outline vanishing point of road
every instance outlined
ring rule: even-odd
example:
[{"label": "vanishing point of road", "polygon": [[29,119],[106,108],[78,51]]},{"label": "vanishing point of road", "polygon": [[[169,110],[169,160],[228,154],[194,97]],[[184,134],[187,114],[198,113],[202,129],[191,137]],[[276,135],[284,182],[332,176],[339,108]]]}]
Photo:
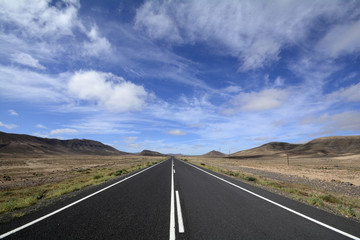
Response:
[{"label": "vanishing point of road", "polygon": [[0,225],[0,238],[9,239],[143,239],[254,239],[258,240],[281,239],[360,239],[360,224],[350,220],[283,197],[219,174],[198,167],[171,157],[169,159],[123,178],[92,188],[79,194],[75,197],[62,201],[43,209]]}]

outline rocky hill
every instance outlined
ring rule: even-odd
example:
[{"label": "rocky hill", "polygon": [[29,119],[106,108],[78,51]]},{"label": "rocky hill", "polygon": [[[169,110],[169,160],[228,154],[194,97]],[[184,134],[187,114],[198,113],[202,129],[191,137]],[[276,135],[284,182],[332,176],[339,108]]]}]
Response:
[{"label": "rocky hill", "polygon": [[140,152],[140,155],[145,156],[164,156],[164,154],[154,151],[146,150],[142,150],[144,151]]},{"label": "rocky hill", "polygon": [[202,155],[202,156],[207,157],[223,157],[227,156],[227,155],[221,152],[213,150],[214,151],[211,151],[207,153]]},{"label": "rocky hill", "polygon": [[43,138],[27,135],[19,134],[12,134],[0,132],[0,153],[7,153],[30,154],[57,154],[78,155],[82,154],[89,155],[123,155],[128,153],[119,151],[113,147],[109,146],[97,141],[82,139],[61,140],[57,139]]},{"label": "rocky hill", "polygon": [[356,154],[360,153],[360,136],[337,136],[335,137],[324,137],[315,139],[305,144],[299,146],[291,150],[290,153],[295,155],[300,154],[310,154],[325,155],[348,154]]},{"label": "rocky hill", "polygon": [[270,155],[283,154],[288,153],[286,154],[295,155],[320,156],[348,154],[360,154],[360,136],[336,136],[334,137],[324,137],[315,139],[305,144],[293,144],[282,142],[273,142],[265,144],[259,147],[254,148],[237,152],[230,155],[230,157],[240,158],[245,157],[258,157]]},{"label": "rocky hill", "polygon": [[293,149],[301,145],[302,144],[292,144],[284,142],[271,142],[266,144],[265,144],[255,148],[250,149],[237,152],[230,155],[230,157],[253,156],[258,156],[271,155],[288,151]]}]

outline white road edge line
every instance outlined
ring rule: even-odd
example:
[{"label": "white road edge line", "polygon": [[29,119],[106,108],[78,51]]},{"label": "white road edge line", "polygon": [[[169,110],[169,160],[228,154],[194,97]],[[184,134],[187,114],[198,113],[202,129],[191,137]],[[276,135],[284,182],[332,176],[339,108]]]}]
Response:
[{"label": "white road edge line", "polygon": [[176,191],[176,195],[177,211],[178,221],[179,233],[184,233],[184,228],[182,214],[180,200],[178,191]]},{"label": "white road edge line", "polygon": [[301,213],[282,205],[269,199],[264,197],[244,188],[239,186],[224,179],[206,171],[200,168],[186,162],[182,161],[184,163],[210,175],[233,186],[251,194],[266,201],[286,210],[297,215],[315,223],[331,230],[347,237],[356,240],[360,240],[360,238],[350,234],[331,226],[317,220]]},{"label": "white road edge line", "polygon": [[170,223],[169,236],[169,240],[175,240],[175,214],[174,197],[174,168],[173,161],[172,159],[171,177],[171,198],[170,215]]},{"label": "white road edge line", "polygon": [[0,239],[2,239],[17,232],[26,228],[45,219],[58,213],[64,210],[81,202],[91,197],[108,189],[129,179],[152,168],[166,161],[162,161],[152,166],[138,172],[117,182],[97,191],[87,196],[76,201],[61,208],[41,217],[30,222],[26,224],[12,230],[1,235],[0,234]]}]

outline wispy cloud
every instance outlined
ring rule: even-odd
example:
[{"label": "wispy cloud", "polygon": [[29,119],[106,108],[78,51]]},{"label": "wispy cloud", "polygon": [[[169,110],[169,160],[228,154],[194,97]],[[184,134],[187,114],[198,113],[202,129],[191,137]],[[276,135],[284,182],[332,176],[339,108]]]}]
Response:
[{"label": "wispy cloud", "polygon": [[126,137],[123,137],[124,146],[126,147],[126,148],[139,150],[141,148],[141,144],[136,143],[136,140],[139,138],[136,136],[130,136]]},{"label": "wispy cloud", "polygon": [[360,102],[360,81],[359,83],[352,85],[346,88],[342,88],[330,94],[329,95],[328,97],[332,100],[337,101],[342,100],[346,102]]},{"label": "wispy cloud", "polygon": [[177,136],[186,135],[187,133],[182,131],[178,129],[175,129],[167,131],[164,133]]},{"label": "wispy cloud", "polygon": [[47,129],[47,127],[41,124],[37,124],[36,127],[39,128],[43,129]]},{"label": "wispy cloud", "polygon": [[11,60],[22,65],[31,67],[36,68],[42,70],[47,69],[42,65],[40,64],[38,60],[33,58],[31,55],[24,53],[16,53],[11,55]]},{"label": "wispy cloud", "polygon": [[75,129],[65,128],[62,129],[57,129],[51,130],[49,134],[52,135],[70,134],[74,134],[79,132]]},{"label": "wispy cloud", "polygon": [[286,102],[288,94],[287,91],[278,89],[267,89],[260,92],[241,93],[233,98],[230,103],[239,109],[234,110],[236,111],[263,111],[273,109],[279,107]]},{"label": "wispy cloud", "polygon": [[9,112],[8,113],[12,116],[19,116],[19,115],[15,110],[11,109],[7,111]]},{"label": "wispy cloud", "polygon": [[17,127],[17,125],[10,123],[12,124],[7,124],[0,122],[0,127],[2,127],[6,128],[10,130],[11,129],[13,129]]},{"label": "wispy cloud", "polygon": [[349,23],[343,24],[339,24],[333,27],[318,44],[317,47],[324,53],[322,54],[328,55],[335,58],[341,56],[348,54],[359,53],[360,51],[360,30],[359,32],[360,26],[360,20],[356,20],[358,21],[353,21]]},{"label": "wispy cloud", "polygon": [[201,1],[188,1],[181,3],[174,1],[164,1],[160,2],[146,1],[137,12],[136,19],[136,26],[147,33],[153,39],[160,39],[176,45],[187,43],[204,43],[216,49],[218,46],[229,54],[238,58],[240,63],[240,70],[245,71],[260,68],[279,59],[281,51],[289,46],[303,41],[309,32],[307,26],[320,17],[341,18],[355,6],[351,3],[346,4],[340,1],[323,2],[319,1],[306,1],[302,2],[294,1],[258,1],[250,3],[245,1]]}]

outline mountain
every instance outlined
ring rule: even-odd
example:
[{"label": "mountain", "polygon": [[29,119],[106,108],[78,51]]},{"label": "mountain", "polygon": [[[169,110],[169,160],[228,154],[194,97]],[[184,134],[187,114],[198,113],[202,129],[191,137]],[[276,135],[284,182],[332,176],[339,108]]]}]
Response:
[{"label": "mountain", "polygon": [[310,154],[325,155],[348,154],[356,154],[360,153],[360,136],[338,136],[334,137],[324,137],[315,139],[305,144],[301,145],[296,148],[291,150],[290,153],[295,155],[298,154]]},{"label": "mountain", "polygon": [[264,156],[282,154],[298,155],[321,156],[331,155],[348,154],[360,154],[360,136],[336,136],[332,137],[327,137],[317,138],[305,144],[293,144],[282,142],[271,142],[258,147],[233,153],[229,157],[240,158],[259,157]]},{"label": "mountain", "polygon": [[207,157],[223,157],[227,156],[227,155],[221,152],[213,150],[214,151],[211,151],[207,153],[202,155],[202,156]]},{"label": "mountain", "polygon": [[258,157],[266,155],[271,155],[291,150],[300,146],[302,144],[292,144],[284,142],[271,142],[251,149],[241,151],[231,154],[230,157],[231,157],[254,156],[252,157],[258,156]]},{"label": "mountain", "polygon": [[140,152],[140,155],[145,156],[166,156],[163,154],[158,152],[147,150],[142,150],[144,151]]},{"label": "mountain", "polygon": [[78,155],[82,154],[87,155],[123,155],[129,153],[122,152],[112,147],[97,141],[82,139],[61,140],[57,139],[42,138],[28,135],[18,134],[12,134],[8,133],[0,132],[0,153],[9,153],[32,154],[57,154]]}]

